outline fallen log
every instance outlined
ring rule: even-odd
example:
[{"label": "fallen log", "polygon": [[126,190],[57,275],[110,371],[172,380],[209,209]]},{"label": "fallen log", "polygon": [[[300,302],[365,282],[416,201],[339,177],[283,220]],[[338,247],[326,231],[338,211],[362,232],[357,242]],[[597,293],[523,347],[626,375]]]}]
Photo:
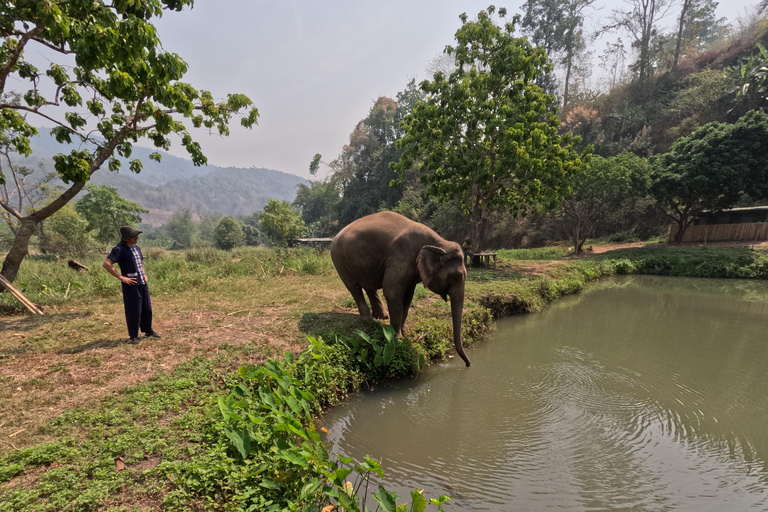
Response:
[{"label": "fallen log", "polygon": [[28,309],[31,313],[40,315],[44,314],[42,310],[37,306],[30,301],[4,277],[0,274],[0,284],[12,295]]},{"label": "fallen log", "polygon": [[89,270],[88,267],[75,260],[68,260],[68,266],[76,271]]}]

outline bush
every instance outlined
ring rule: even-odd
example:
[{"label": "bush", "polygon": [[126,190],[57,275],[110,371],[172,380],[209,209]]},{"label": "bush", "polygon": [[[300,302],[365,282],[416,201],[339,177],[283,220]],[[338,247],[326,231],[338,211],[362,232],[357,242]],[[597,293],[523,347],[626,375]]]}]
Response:
[{"label": "bush", "polygon": [[230,250],[245,245],[245,237],[241,223],[232,217],[222,217],[217,224],[214,230],[214,243],[217,248],[224,250]]}]

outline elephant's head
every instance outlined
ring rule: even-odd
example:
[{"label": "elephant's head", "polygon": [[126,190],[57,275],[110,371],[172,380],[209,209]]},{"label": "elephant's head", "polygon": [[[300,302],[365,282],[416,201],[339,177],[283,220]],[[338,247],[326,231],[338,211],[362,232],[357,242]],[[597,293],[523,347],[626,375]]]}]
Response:
[{"label": "elephant's head", "polygon": [[461,331],[466,275],[463,252],[458,244],[450,243],[444,248],[433,246],[424,246],[418,255],[417,264],[421,279],[425,287],[441,296],[445,301],[450,296],[451,304],[453,332],[455,349],[469,368],[470,362],[464,351],[461,341]]}]

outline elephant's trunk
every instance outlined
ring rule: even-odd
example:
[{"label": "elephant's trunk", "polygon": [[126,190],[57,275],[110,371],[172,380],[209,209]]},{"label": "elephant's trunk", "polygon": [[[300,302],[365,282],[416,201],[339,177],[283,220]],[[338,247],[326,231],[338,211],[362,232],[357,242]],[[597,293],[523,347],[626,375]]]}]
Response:
[{"label": "elephant's trunk", "polygon": [[466,364],[467,368],[471,366],[470,361],[464,351],[462,344],[462,337],[461,333],[462,329],[462,323],[464,296],[464,289],[449,294],[451,302],[451,306],[453,329],[454,343],[456,351]]}]

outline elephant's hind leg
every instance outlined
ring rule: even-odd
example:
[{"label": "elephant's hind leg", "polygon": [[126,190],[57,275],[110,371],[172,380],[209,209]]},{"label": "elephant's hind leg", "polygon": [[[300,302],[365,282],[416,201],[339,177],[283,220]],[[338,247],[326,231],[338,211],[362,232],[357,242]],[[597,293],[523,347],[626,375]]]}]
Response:
[{"label": "elephant's hind leg", "polygon": [[351,294],[358,308],[359,313],[361,317],[367,318],[371,318],[371,312],[367,304],[361,287],[353,285],[347,285],[345,282],[345,285]]},{"label": "elephant's hind leg", "polygon": [[384,309],[383,304],[378,294],[377,290],[373,289],[365,289],[370,301],[371,305],[372,314],[373,318],[378,319],[387,319],[389,318]]}]

